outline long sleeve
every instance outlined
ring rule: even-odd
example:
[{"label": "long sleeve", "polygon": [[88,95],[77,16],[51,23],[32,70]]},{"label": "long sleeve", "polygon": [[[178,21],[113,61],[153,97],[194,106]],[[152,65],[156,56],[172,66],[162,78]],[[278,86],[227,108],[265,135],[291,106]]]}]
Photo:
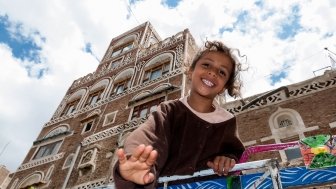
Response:
[{"label": "long sleeve", "polygon": [[[159,173],[165,162],[167,158],[168,148],[167,136],[169,132],[169,129],[167,121],[167,106],[161,105],[158,110],[152,113],[146,121],[146,122],[142,124],[127,137],[124,144],[124,149],[127,155],[132,153],[135,148],[141,144],[152,145],[154,149],[158,151],[158,158],[151,171],[158,178]],[[117,189],[121,189],[128,188],[126,189],[138,188],[139,186],[129,181],[125,180],[120,176],[118,168],[119,166],[118,161],[114,167],[114,178],[115,184]],[[150,189],[155,188],[156,184],[156,179],[154,182],[147,185],[141,187],[146,189]]]}]

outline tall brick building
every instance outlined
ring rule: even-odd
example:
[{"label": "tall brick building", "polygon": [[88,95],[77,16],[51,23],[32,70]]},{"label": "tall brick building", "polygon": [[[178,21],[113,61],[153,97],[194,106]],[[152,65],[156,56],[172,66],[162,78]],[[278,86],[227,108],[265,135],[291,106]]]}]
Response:
[{"label": "tall brick building", "polygon": [[[52,117],[43,127],[23,162],[12,176],[8,189],[24,188],[87,189],[105,185],[113,182],[111,168],[116,159],[114,153],[118,146],[122,146],[124,140],[140,123],[144,122],[151,111],[155,111],[157,105],[162,101],[179,98],[186,95],[189,89],[188,82],[184,73],[184,65],[188,64],[198,49],[192,36],[187,29],[176,34],[166,39],[162,40],[150,23],[147,22],[133,29],[113,38],[105,54],[96,71],[74,81],[66,93],[62,101]],[[335,133],[336,129],[336,87],[336,72],[330,71],[320,77],[289,86],[283,87],[277,90],[247,98],[242,101],[236,101],[225,104],[226,108],[237,116],[240,137],[246,146],[292,141],[319,133]],[[285,151],[266,153],[253,156],[251,160],[273,157],[279,157],[283,162],[297,157],[297,150],[291,148],[291,151]],[[224,99],[217,98],[218,103],[223,104]]]},{"label": "tall brick building", "polygon": [[122,145],[126,135],[144,121],[149,113],[155,110],[157,105],[163,101],[178,98],[185,95],[188,89],[183,64],[188,63],[197,50],[194,39],[187,29],[176,34],[166,39],[162,40],[150,23],[147,22],[133,29],[113,38],[105,54],[96,71],[74,81],[68,90],[59,106],[49,122],[45,124],[23,162],[13,175],[9,188],[27,188],[31,186],[38,188],[90,188],[112,182],[111,165],[115,161],[114,152],[117,147]]}]

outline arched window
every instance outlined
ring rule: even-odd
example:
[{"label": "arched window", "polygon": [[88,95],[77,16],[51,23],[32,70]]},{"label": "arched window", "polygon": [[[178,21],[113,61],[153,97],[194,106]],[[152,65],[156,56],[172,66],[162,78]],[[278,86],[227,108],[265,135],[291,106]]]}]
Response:
[{"label": "arched window", "polygon": [[109,80],[108,79],[104,79],[93,85],[90,90],[88,97],[86,101],[85,106],[90,105],[92,105],[98,102],[103,98],[104,92],[105,89],[109,82]]},{"label": "arched window", "polygon": [[133,108],[133,112],[131,118],[132,120],[138,118],[142,118],[146,117],[152,112],[156,110],[158,105],[165,100],[165,99],[164,95],[163,97],[156,99],[150,101],[136,106]]},{"label": "arched window", "polygon": [[287,114],[284,114],[277,117],[277,127],[280,128],[291,126],[295,125],[294,124],[294,121],[292,117],[291,116]]},{"label": "arched window", "polygon": [[80,89],[82,90],[77,91],[71,95],[67,101],[66,105],[61,115],[61,116],[68,115],[74,112],[79,108],[78,106],[80,101],[82,97],[85,94],[86,90],[84,89]]},{"label": "arched window", "polygon": [[73,160],[74,156],[74,154],[70,154],[70,156],[69,154],[65,161],[63,165],[63,169],[70,167],[71,164]]},{"label": "arched window", "polygon": [[128,51],[133,48],[135,40],[136,40],[137,35],[135,34],[128,36],[122,39],[117,43],[114,46],[111,54],[111,58],[113,58]]},{"label": "arched window", "polygon": [[44,157],[53,155],[57,154],[60,147],[62,143],[62,141],[55,141],[57,142],[53,142],[39,147],[34,157],[32,158],[35,159],[39,159]]},{"label": "arched window", "polygon": [[27,188],[32,187],[36,188],[42,184],[46,183],[43,180],[43,173],[41,172],[36,172],[34,173],[23,179],[24,180],[20,183],[18,188]]},{"label": "arched window", "polygon": [[144,68],[144,72],[142,81],[143,83],[154,80],[162,76],[170,71],[173,58],[172,54],[168,53],[165,53],[154,58],[147,63]]},{"label": "arched window", "polygon": [[119,73],[115,78],[113,82],[113,87],[111,95],[119,94],[123,92],[129,88],[131,87],[131,79],[134,73],[134,69],[133,68],[129,68]]},{"label": "arched window", "polygon": [[54,169],[54,165],[52,165],[48,170],[46,176],[45,175],[44,181],[48,181],[49,180]]},{"label": "arched window", "polygon": [[66,133],[69,129],[68,125],[64,125],[60,126],[52,130],[46,135],[44,137],[45,139],[48,138],[59,135],[59,134]]}]

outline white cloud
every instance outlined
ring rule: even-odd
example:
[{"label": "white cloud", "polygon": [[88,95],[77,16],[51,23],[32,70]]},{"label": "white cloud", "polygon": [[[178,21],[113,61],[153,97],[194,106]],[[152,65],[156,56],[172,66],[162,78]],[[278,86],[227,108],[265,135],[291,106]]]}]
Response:
[{"label": "white cloud", "polygon": [[[143,0],[130,4],[123,0],[110,1],[106,0],[97,2],[90,0],[86,0],[78,2],[62,0],[43,1],[39,0],[25,1],[14,0],[8,1],[0,0],[0,16],[7,15],[9,20],[13,23],[21,23],[20,33],[24,36],[33,38],[41,48],[40,54],[42,58],[41,64],[37,65],[33,62],[23,61],[14,58],[9,47],[0,43],[0,83],[2,87],[0,95],[0,122],[2,130],[0,137],[0,148],[10,142],[6,150],[0,157],[0,164],[4,164],[13,171],[19,166],[42,127],[50,118],[61,101],[66,91],[73,81],[95,70],[98,64],[94,56],[83,51],[86,44],[91,43],[94,55],[101,59],[105,52],[112,38],[121,34],[127,30],[145,22],[150,21],[159,34],[164,39],[188,27],[199,45],[206,39],[219,39],[224,41],[231,47],[240,49],[241,53],[247,55],[250,69],[243,74],[244,84],[244,97],[313,77],[313,71],[329,65],[329,60],[323,48],[327,47],[335,53],[336,49],[335,43],[336,19],[333,15],[336,10],[336,5],[332,0],[310,1],[306,0],[288,1],[263,1],[262,9],[252,1],[228,1],[214,0],[208,1],[186,0],[180,2],[176,8],[169,8],[157,0]],[[286,21],[291,7],[295,5],[299,7],[300,24],[304,27],[294,37],[284,41],[277,38],[277,34],[280,30],[280,24]],[[284,63],[289,63],[288,76],[272,87],[269,79],[270,75],[284,67]],[[29,77],[24,65],[32,66],[32,74],[36,75],[41,68],[47,68],[46,74],[40,79]],[[248,13],[245,22],[237,22],[238,16],[244,12]],[[220,29],[225,27],[234,29],[220,34]]]}]

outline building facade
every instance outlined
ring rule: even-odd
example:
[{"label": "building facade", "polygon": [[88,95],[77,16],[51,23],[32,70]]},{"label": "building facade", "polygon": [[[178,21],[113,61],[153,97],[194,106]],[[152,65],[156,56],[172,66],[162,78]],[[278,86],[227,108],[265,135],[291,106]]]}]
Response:
[{"label": "building facade", "polygon": [[5,189],[9,183],[10,181],[10,172],[4,165],[0,165],[0,189]]},{"label": "building facade", "polygon": [[[114,153],[117,148],[123,145],[124,140],[139,124],[143,123],[150,112],[155,111],[156,107],[160,102],[185,96],[189,89],[185,73],[185,66],[191,63],[192,58],[198,50],[193,37],[187,29],[167,38],[162,40],[150,23],[146,22],[112,39],[110,44],[96,71],[74,81],[68,90],[51,119],[44,126],[19,168],[13,173],[8,189],[28,188],[73,189],[88,189],[106,185],[113,182],[112,173],[112,166],[116,159]],[[246,146],[294,141],[304,137],[320,133],[336,133],[336,100],[334,96],[336,92],[336,73],[331,71],[319,77],[263,94],[224,104],[226,108],[237,116],[239,135]],[[291,151],[270,152],[253,155],[249,160],[255,160],[278,156],[283,162],[298,158],[297,149],[291,149]],[[224,98],[217,98],[218,103],[223,104]]]},{"label": "building facade", "polygon": [[184,65],[189,62],[197,50],[194,39],[187,29],[163,40],[159,36],[150,23],[147,22],[117,37],[113,38],[105,54],[96,71],[74,81],[66,93],[63,99],[50,121],[45,124],[23,162],[12,176],[12,181],[8,188],[12,189],[21,188],[53,188],[57,189],[64,188],[91,188],[112,182],[112,165],[115,161],[114,152],[118,146],[122,146],[124,138],[141,123],[145,120],[149,113],[155,110],[157,105],[163,101],[179,98],[185,95],[187,89]]},{"label": "building facade", "polygon": [[[246,148],[251,146],[273,144],[285,143],[297,141],[306,137],[322,134],[327,134],[336,135],[336,70],[328,70],[323,75],[304,81],[290,85],[281,87],[275,90],[249,97],[243,100],[235,101],[227,103],[223,106],[236,116],[240,136],[243,141]],[[302,160],[301,154],[299,148],[289,148],[291,149],[269,152],[257,153],[250,156],[250,161],[271,158],[278,158],[280,162],[289,163],[295,160]]]}]

